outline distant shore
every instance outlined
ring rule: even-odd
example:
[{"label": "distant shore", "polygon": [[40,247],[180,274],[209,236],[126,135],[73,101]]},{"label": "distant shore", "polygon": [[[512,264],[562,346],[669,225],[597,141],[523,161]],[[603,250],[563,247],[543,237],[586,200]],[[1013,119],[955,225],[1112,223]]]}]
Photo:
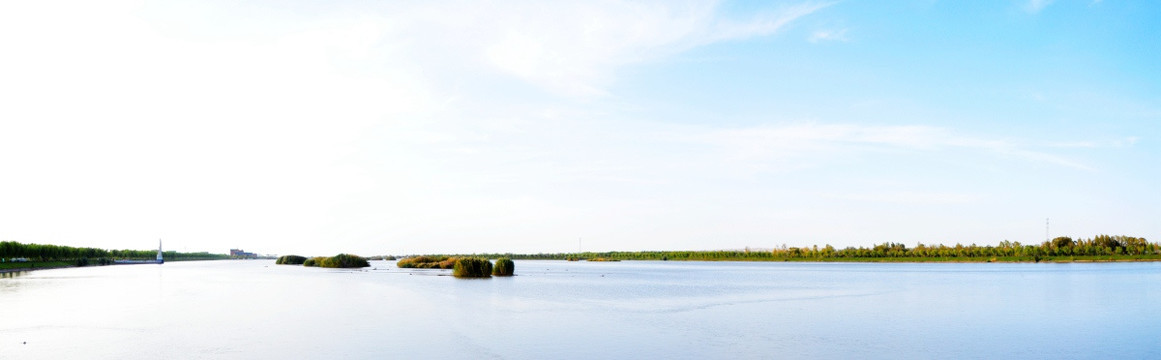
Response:
[{"label": "distant shore", "polygon": [[[78,267],[75,265],[60,261],[38,262],[33,262],[10,262],[0,263],[0,273],[5,273],[52,269]],[[18,265],[27,265],[29,266],[14,267]]]},{"label": "distant shore", "polygon": [[1074,239],[1070,237],[1057,237],[1039,244],[1025,244],[1005,240],[996,245],[956,244],[952,245],[920,243],[911,248],[901,243],[887,242],[867,247],[854,247],[836,248],[828,244],[798,247],[783,246],[763,249],[746,247],[738,250],[671,250],[514,254],[510,253],[439,255],[427,256],[473,256],[491,258],[507,257],[512,259],[575,260],[599,261],[618,260],[706,261],[845,262],[981,262],[1076,262],[1161,261],[1161,244],[1150,242],[1143,238],[1123,235],[1099,235],[1086,239]]},{"label": "distant shore", "polygon": [[[143,262],[125,263],[117,263],[105,265],[96,265],[80,266],[63,261],[39,261],[17,262],[6,262],[0,263],[0,274],[7,273],[31,271],[70,268],[107,266],[128,265],[139,265],[158,264],[153,260],[140,260]],[[222,259],[196,259],[192,260],[171,260],[166,262],[202,261],[224,260]],[[17,264],[30,266],[14,267],[9,267]]]},{"label": "distant shore", "polygon": [[547,256],[543,254],[484,254],[456,255],[422,255],[432,257],[484,257],[488,258],[507,257],[520,260],[560,260],[593,262],[628,261],[723,262],[788,262],[811,263],[1095,263],[1118,262],[1161,262],[1161,254],[1153,255],[1087,256],[1025,257],[946,257],[942,258],[932,257],[854,257],[832,258],[795,258],[773,257],[733,257],[729,256],[711,257],[656,258],[650,257],[619,256],[614,258],[608,257],[593,257],[595,258]]},{"label": "distant shore", "polygon": [[146,264],[160,262],[162,258],[167,262],[178,261],[229,259],[229,255],[204,252],[190,252],[161,251],[160,244],[158,250],[111,250],[87,247],[75,247],[46,244],[24,243],[13,241],[0,241],[0,273],[5,273],[64,268],[114,265],[118,264]]},{"label": "distant shore", "polygon": [[78,267],[70,265],[70,266],[43,267],[25,268],[0,269],[0,274],[7,273],[23,272],[39,270],[45,270],[56,269],[69,268]]}]

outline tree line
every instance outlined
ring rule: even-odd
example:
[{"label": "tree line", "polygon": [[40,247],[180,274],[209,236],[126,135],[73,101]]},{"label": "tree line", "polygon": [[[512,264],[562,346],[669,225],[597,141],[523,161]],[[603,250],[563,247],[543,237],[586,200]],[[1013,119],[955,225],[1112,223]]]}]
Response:
[{"label": "tree line", "polygon": [[[968,245],[918,244],[912,248],[900,243],[888,242],[868,247],[854,247],[836,248],[830,245],[803,247],[788,247],[784,245],[773,249],[753,250],[748,248],[740,250],[686,251],[626,251],[528,254],[498,253],[469,255],[490,258],[561,260],[600,259],[627,260],[689,260],[712,261],[980,261],[1102,260],[1113,259],[1161,260],[1161,244],[1148,242],[1144,237],[1098,235],[1087,239],[1074,239],[1070,237],[1059,237],[1037,244],[1025,244],[1005,240],[997,245]],[[463,255],[442,255],[447,256],[467,256]]]},{"label": "tree line", "polygon": [[[33,261],[56,261],[61,260],[74,261],[80,259],[118,259],[147,260],[156,258],[157,250],[110,250],[87,247],[74,247],[44,244],[21,243],[13,241],[2,241],[0,245],[0,259],[24,258]],[[214,254],[206,252],[198,252],[188,253],[172,251],[164,251],[163,256],[166,261],[200,260],[226,259],[230,256],[223,254]]]}]

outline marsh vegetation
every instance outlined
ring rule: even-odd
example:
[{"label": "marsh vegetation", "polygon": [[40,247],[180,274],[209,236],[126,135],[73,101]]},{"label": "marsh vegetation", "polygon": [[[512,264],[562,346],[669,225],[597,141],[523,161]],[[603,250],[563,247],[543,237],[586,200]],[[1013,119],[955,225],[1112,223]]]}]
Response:
[{"label": "marsh vegetation", "polygon": [[497,276],[512,276],[514,273],[514,262],[509,258],[500,258],[496,260],[492,270],[492,275]]},{"label": "marsh vegetation", "polygon": [[425,269],[453,269],[453,276],[462,278],[500,276],[513,276],[515,265],[511,258],[503,257],[497,258],[495,266],[487,257],[469,256],[449,256],[440,255],[436,256],[416,256],[404,258],[398,261],[396,265],[400,268]]},{"label": "marsh vegetation", "polygon": [[456,258],[454,262],[453,275],[458,278],[476,278],[489,277],[492,275],[493,269],[492,263],[488,259],[472,257],[465,257],[461,258]]},{"label": "marsh vegetation", "polygon": [[339,254],[335,256],[324,258],[320,263],[319,267],[330,268],[355,268],[370,267],[369,263],[366,259],[356,255],[348,254]]},{"label": "marsh vegetation", "polygon": [[276,264],[283,265],[302,265],[307,259],[306,257],[297,255],[283,255],[276,260]]},{"label": "marsh vegetation", "polygon": [[302,265],[308,267],[339,268],[356,268],[369,267],[370,265],[368,261],[364,258],[356,255],[348,254],[340,254],[330,257],[318,257],[304,258]]},{"label": "marsh vegetation", "polygon": [[456,258],[448,256],[415,256],[399,260],[396,264],[398,268],[416,268],[439,269],[453,269]]}]

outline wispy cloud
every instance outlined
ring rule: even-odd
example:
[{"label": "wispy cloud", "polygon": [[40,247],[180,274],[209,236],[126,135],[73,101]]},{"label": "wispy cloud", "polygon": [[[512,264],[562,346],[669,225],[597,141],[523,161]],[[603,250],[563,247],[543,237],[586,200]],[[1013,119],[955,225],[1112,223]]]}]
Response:
[{"label": "wispy cloud", "polygon": [[1054,0],[1029,0],[1024,4],[1024,9],[1030,13],[1034,14],[1039,12],[1054,2]]},{"label": "wispy cloud", "polygon": [[816,43],[826,41],[836,41],[845,42],[849,41],[847,34],[848,29],[833,30],[819,30],[812,33],[807,39],[810,43]]},{"label": "wispy cloud", "polygon": [[941,151],[953,149],[969,149],[1000,156],[1011,157],[1083,170],[1093,170],[1092,167],[1065,157],[1041,150],[1027,144],[1005,139],[989,139],[957,135],[952,129],[928,126],[874,126],[843,124],[802,124],[798,125],[719,130],[707,133],[700,140],[720,146],[735,158],[755,160],[790,158],[806,154],[833,153],[871,149],[897,149],[923,151]]},{"label": "wispy cloud", "polygon": [[897,192],[846,193],[838,194],[823,194],[822,197],[831,199],[867,202],[924,205],[955,204],[963,204],[979,201],[979,195],[961,193],[945,192],[928,192],[906,191],[899,191]]},{"label": "wispy cloud", "polygon": [[1090,140],[1080,141],[1050,142],[1045,145],[1049,147],[1062,148],[1082,148],[1086,149],[1109,148],[1121,148],[1133,146],[1139,141],[1139,137],[1131,136],[1123,138],[1110,140]]},{"label": "wispy cloud", "polygon": [[563,6],[512,7],[499,14],[480,14],[487,18],[495,17],[489,27],[501,29],[494,38],[485,40],[484,49],[487,60],[498,69],[535,85],[560,94],[579,96],[603,95],[617,67],[650,61],[708,44],[773,34],[795,20],[828,7],[831,3],[804,3],[771,11],[743,20],[729,18],[720,11],[716,3],[682,7],[668,1],[645,3],[615,2],[584,2]]}]

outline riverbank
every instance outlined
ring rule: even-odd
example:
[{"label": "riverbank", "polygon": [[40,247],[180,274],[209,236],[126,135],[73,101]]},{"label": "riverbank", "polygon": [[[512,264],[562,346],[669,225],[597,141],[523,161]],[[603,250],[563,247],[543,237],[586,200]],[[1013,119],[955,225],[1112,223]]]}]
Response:
[{"label": "riverbank", "polygon": [[750,248],[735,250],[615,251],[597,252],[518,254],[507,253],[440,255],[427,255],[455,257],[469,256],[491,258],[505,257],[524,260],[587,260],[591,261],[614,260],[708,261],[764,261],[787,262],[1045,262],[1107,262],[1130,261],[1161,261],[1161,244],[1149,242],[1142,237],[1099,235],[1088,239],[1073,239],[1069,237],[1060,237],[1038,244],[1024,244],[1005,240],[996,245],[956,244],[952,245],[920,243],[913,247],[898,243],[887,242],[867,247],[836,248],[828,244],[798,247]]},{"label": "riverbank", "polygon": [[1154,262],[1161,261],[1161,253],[1085,255],[1046,255],[1042,254],[1001,256],[982,254],[972,254],[966,251],[962,254],[947,254],[942,256],[904,255],[881,255],[857,256],[850,252],[841,256],[819,252],[811,254],[790,254],[783,252],[709,251],[677,251],[655,252],[638,252],[567,253],[549,254],[510,254],[425,255],[433,258],[452,257],[472,257],[497,258],[506,257],[517,260],[559,260],[600,262],[605,261],[711,261],[776,262],[828,262],[874,263],[1064,263],[1129,262]]},{"label": "riverbank", "polygon": [[[29,271],[69,268],[101,266],[132,265],[159,264],[154,260],[140,260],[140,262],[115,263],[106,265],[102,265],[94,264],[86,266],[78,266],[75,262],[65,261],[39,261],[17,262],[0,262],[0,273],[7,273]],[[193,260],[168,260],[165,262],[207,261],[226,260],[230,259],[197,259]]]},{"label": "riverbank", "polygon": [[0,263],[0,273],[4,273],[28,271],[76,267],[76,265],[63,261],[29,261],[27,262],[6,262]]}]

